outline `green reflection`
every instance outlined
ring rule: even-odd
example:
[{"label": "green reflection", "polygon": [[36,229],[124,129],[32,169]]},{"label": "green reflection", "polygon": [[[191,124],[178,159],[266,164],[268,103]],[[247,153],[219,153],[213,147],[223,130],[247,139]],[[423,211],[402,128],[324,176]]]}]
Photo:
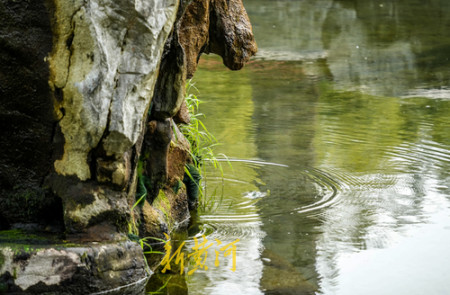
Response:
[{"label": "green reflection", "polygon": [[[243,294],[310,294],[318,290],[324,294],[338,294],[342,275],[350,282],[353,277],[340,264],[342,256],[352,252],[382,249],[388,258],[392,252],[391,246],[410,231],[429,222],[438,213],[447,217],[450,204],[450,90],[449,49],[450,1],[376,1],[350,0],[288,1],[246,0],[245,5],[252,21],[260,51],[259,56],[240,72],[226,71],[218,58],[203,56],[195,79],[200,98],[206,101],[200,108],[206,115],[204,122],[222,144],[215,151],[235,158],[287,165],[283,166],[235,163],[234,168],[225,170],[224,200],[219,209],[198,213],[201,226],[210,226],[211,235],[229,240],[242,237],[240,257],[249,265],[239,265],[237,275],[220,270],[201,273],[189,279],[187,285],[194,294],[224,294],[244,292],[239,287],[242,281],[253,282]],[[430,265],[440,273],[448,273],[449,268],[440,261],[425,261],[415,257],[418,272],[423,265]],[[424,276],[430,282],[425,293],[436,294],[439,278]],[[213,187],[221,188],[222,182],[214,173],[206,181]],[[389,273],[389,268],[376,266],[371,276],[376,277],[378,273]],[[399,287],[408,280],[400,277],[396,282],[384,282]],[[436,231],[435,238],[446,238],[444,229]],[[412,243],[407,246],[413,249],[421,245]],[[448,225],[437,223],[436,228],[443,228]]]},{"label": "green reflection", "polygon": [[[207,114],[204,119],[205,124],[209,129],[214,130],[214,134],[220,143],[227,142],[226,153],[229,157],[249,159],[255,156],[254,138],[251,133],[252,124],[251,120],[253,113],[252,88],[249,82],[248,72],[244,70],[235,72],[225,70],[222,63],[219,58],[212,57],[208,58],[205,57],[202,64],[208,71],[199,70],[195,76],[194,82],[199,91],[198,95],[199,99],[203,101],[200,111]],[[220,146],[216,150],[217,154],[225,151],[224,147]]]}]

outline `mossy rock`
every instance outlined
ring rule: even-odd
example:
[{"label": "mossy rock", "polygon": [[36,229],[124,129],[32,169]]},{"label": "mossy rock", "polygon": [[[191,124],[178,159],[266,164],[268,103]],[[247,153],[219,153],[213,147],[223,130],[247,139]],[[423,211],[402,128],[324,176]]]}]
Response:
[{"label": "mossy rock", "polygon": [[0,231],[0,244],[3,245],[13,246],[15,248],[27,248],[38,247],[42,245],[51,244],[64,244],[63,240],[58,237],[57,235],[53,234],[45,234],[39,235],[22,230],[17,229],[10,230]]},{"label": "mossy rock", "polygon": [[[5,258],[2,252],[0,250],[0,268],[2,268],[2,267],[5,262]],[[1,292],[1,287],[0,290]]]},{"label": "mossy rock", "polygon": [[187,190],[189,209],[191,210],[195,208],[198,202],[200,191],[200,181],[202,177],[199,170],[196,166],[191,164],[187,164],[186,167],[186,172],[183,181],[186,186],[186,192]]},{"label": "mossy rock", "polygon": [[162,190],[161,189],[157,197],[153,202],[152,206],[156,209],[161,211],[164,215],[166,220],[170,225],[172,222],[172,217],[170,214],[171,210],[171,206],[169,201],[164,191]]}]

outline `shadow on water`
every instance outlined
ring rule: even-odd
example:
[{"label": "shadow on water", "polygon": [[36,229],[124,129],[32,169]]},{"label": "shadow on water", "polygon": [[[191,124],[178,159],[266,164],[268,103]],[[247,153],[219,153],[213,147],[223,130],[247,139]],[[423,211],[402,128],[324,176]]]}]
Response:
[{"label": "shadow on water", "polygon": [[[186,241],[187,250],[195,245],[194,237],[199,238],[204,234],[210,242],[218,240],[225,244],[237,241],[236,270],[232,271],[231,258],[221,256],[220,265],[215,267],[213,257],[206,262],[208,269],[200,269],[184,280],[191,294],[450,294],[445,274],[450,272],[449,265],[441,263],[450,259],[449,243],[450,203],[450,58],[450,2],[441,0],[415,1],[335,0],[295,1],[246,0],[245,5],[250,16],[260,50],[257,57],[240,72],[225,71],[220,60],[214,57],[202,57],[196,79],[200,99],[204,100],[200,110],[206,114],[205,123],[223,145],[217,147],[216,154],[224,153],[232,159],[233,170],[225,166],[224,178],[211,170],[207,178],[208,195],[219,196],[215,205],[198,211],[197,222]],[[220,249],[214,246],[208,254],[211,258]]]}]

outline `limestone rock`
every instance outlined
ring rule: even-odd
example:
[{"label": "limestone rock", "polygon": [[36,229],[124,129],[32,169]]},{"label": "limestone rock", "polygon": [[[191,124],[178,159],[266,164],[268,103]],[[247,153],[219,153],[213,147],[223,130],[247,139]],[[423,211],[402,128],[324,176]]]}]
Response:
[{"label": "limestone rock", "polygon": [[122,242],[114,244],[93,244],[75,247],[68,247],[62,246],[54,247],[41,245],[37,248],[21,248],[4,247],[0,248],[0,285],[7,293],[20,294],[90,294],[98,292],[103,292],[110,295],[115,294],[142,294],[150,273],[139,245],[133,242]]},{"label": "limestone rock", "polygon": [[172,117],[179,111],[185,96],[186,73],[184,52],[178,41],[176,34],[172,34],[165,46],[165,53],[161,62],[160,71],[160,75],[158,76],[157,85],[154,94],[152,104],[152,118],[163,121],[164,120]]},{"label": "limestone rock", "polygon": [[[216,53],[222,56],[225,65],[233,70],[239,70],[257,50],[249,19],[242,4],[241,0],[197,0],[195,1],[182,1],[177,16],[173,32],[167,40],[153,99],[151,113],[151,123],[145,137],[143,150],[149,152],[149,157],[146,162],[146,171],[152,182],[151,197],[149,201],[152,205],[152,200],[162,191],[172,200],[171,204],[188,204],[188,208],[192,209],[196,207],[198,192],[198,184],[187,180],[184,176],[184,165],[190,162],[189,145],[173,125],[175,131],[174,138],[169,147],[166,141],[161,141],[171,135],[172,128],[159,128],[158,132],[153,131],[158,129],[152,126],[166,126],[168,119],[172,118],[177,123],[188,123],[190,119],[185,102],[185,89],[186,79],[192,77],[196,69],[201,53]],[[185,182],[189,183],[187,190],[190,194],[186,193]],[[179,194],[170,198],[174,192]]]},{"label": "limestone rock", "polygon": [[179,110],[175,115],[173,118],[173,119],[176,124],[189,124],[191,119],[190,116],[188,108],[186,104],[186,102],[183,98],[183,100]]},{"label": "limestone rock", "polygon": [[[189,117],[184,102],[186,78],[192,75],[201,52],[215,52],[221,54],[226,65],[237,70],[256,50],[247,17],[240,0],[211,0],[205,1],[175,0],[157,1],[135,0],[26,0],[20,1],[0,1],[0,121],[2,125],[0,140],[0,230],[13,227],[57,231],[71,242],[81,244],[74,248],[63,243],[29,248],[19,251],[10,247],[0,247],[0,293],[6,287],[7,292],[23,294],[140,294],[149,274],[140,247],[135,243],[125,242],[130,220],[130,203],[135,197],[136,185],[141,176],[151,179],[149,197],[139,212],[141,235],[159,236],[187,223],[189,219],[188,199],[182,179],[185,163],[189,161],[189,145],[173,123],[172,118],[178,113],[180,122],[189,123]],[[145,160],[145,175],[138,175],[141,154]],[[147,118],[150,110],[153,118]]]},{"label": "limestone rock", "polygon": [[225,65],[232,70],[240,70],[244,65],[256,52],[257,48],[252,31],[250,21],[241,0],[212,0],[212,8],[210,29],[209,52],[215,53],[221,56]]},{"label": "limestone rock", "polygon": [[201,54],[207,46],[209,41],[210,21],[210,12],[211,0],[200,0],[198,1],[192,1],[187,8],[182,18],[178,33],[180,41],[186,55],[187,78],[191,78],[196,70],[198,61]]},{"label": "limestone rock", "polygon": [[[182,179],[185,163],[189,161],[189,145],[173,123],[172,118],[178,113],[179,122],[189,123],[189,116],[184,103],[186,78],[192,76],[201,52],[214,52],[220,54],[229,68],[238,69],[256,50],[250,25],[240,0],[175,0],[157,1],[135,0],[38,0],[33,1],[0,1],[0,122],[2,126],[0,140],[0,230],[15,227],[43,229],[48,227],[35,222],[47,221],[71,242],[81,243],[80,247],[48,246],[32,250],[18,256],[11,248],[0,248],[0,287],[19,294],[55,293],[62,294],[88,294],[106,291],[110,294],[132,294],[144,284],[148,273],[143,261],[142,250],[134,243],[124,242],[130,219],[130,202],[135,199],[136,183],[144,176],[150,179],[149,196],[138,214],[143,235],[159,236],[189,221],[188,198]],[[141,155],[145,162],[143,175],[138,175],[138,165],[142,164]],[[19,215],[25,210],[28,215]]]},{"label": "limestone rock", "polygon": [[181,229],[186,228],[189,222],[190,216],[189,210],[188,199],[185,186],[182,185],[176,192],[171,188],[167,188],[164,190],[166,198],[167,198],[170,205],[170,216],[173,221],[173,227],[177,229]]},{"label": "limestone rock", "polygon": [[180,42],[186,54],[187,78],[192,77],[196,69],[198,61],[202,52],[209,53],[216,53],[222,57],[225,65],[232,70],[238,70],[256,53],[257,48],[252,31],[252,27],[249,19],[241,0],[201,0],[191,2],[187,8],[179,27],[179,36]]},{"label": "limestone rock", "polygon": [[128,183],[130,179],[131,169],[131,158],[129,152],[125,152],[121,158],[117,159],[104,159],[100,157],[96,158],[97,163],[96,168],[96,178],[98,182],[112,184],[121,189],[124,189]]},{"label": "limestone rock", "polygon": [[164,214],[152,206],[147,202],[145,202],[142,208],[141,213],[141,218],[142,222],[139,230],[139,234],[143,237],[153,237],[164,238],[163,233],[169,234],[169,228],[166,220],[164,220]]},{"label": "limestone rock", "polygon": [[141,0],[131,1],[127,0],[111,1],[92,0],[87,2],[75,0],[59,0],[55,2],[54,17],[54,30],[57,37],[53,50],[48,59],[51,71],[50,84],[54,91],[62,94],[62,98],[55,107],[62,119],[59,123],[65,140],[63,157],[54,164],[56,172],[63,175],[73,175],[82,180],[91,179],[89,152],[101,145],[106,155],[120,157],[135,144],[143,126],[154,88],[164,44],[173,26],[179,2],[175,0],[161,1],[157,3]]},{"label": "limestone rock", "polygon": [[[127,228],[130,211],[127,200],[126,192],[114,190],[107,186],[101,185],[94,181],[81,183],[74,177],[71,178],[55,175],[49,178],[48,185],[52,187],[55,194],[62,199],[64,211],[64,221],[66,232],[72,236],[69,238],[81,241],[95,241],[116,240],[124,237],[119,232],[125,232]],[[102,225],[102,230],[98,231],[98,226]]]},{"label": "limestone rock", "polygon": [[167,171],[168,175],[167,180],[167,186],[174,187],[179,181],[183,181],[184,176],[185,172],[185,164],[191,162],[190,148],[190,144],[184,136],[180,131],[176,125],[174,125],[175,132],[173,135],[170,145],[168,153],[168,157],[167,164],[168,162]]},{"label": "limestone rock", "polygon": [[139,231],[140,236],[145,237],[155,237],[164,238],[163,233],[170,233],[177,229],[179,230],[185,228],[188,224],[190,216],[186,191],[183,185],[177,192],[174,192],[172,188],[167,187],[160,190],[158,196],[153,201],[151,205],[146,201],[140,210],[141,225]]},{"label": "limestone rock", "polygon": [[239,70],[256,53],[257,49],[249,19],[241,0],[197,0],[195,1],[182,1],[173,31],[165,46],[165,53],[162,60],[153,103],[152,115],[154,119],[163,120],[173,116],[179,111],[184,99],[186,79],[192,77],[196,69],[201,53],[216,53],[222,57],[225,65],[232,70]]}]

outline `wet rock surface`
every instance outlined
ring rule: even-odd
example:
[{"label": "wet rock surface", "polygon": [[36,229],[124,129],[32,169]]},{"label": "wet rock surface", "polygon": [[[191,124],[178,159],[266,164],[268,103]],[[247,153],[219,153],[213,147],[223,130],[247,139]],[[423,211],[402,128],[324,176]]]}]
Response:
[{"label": "wet rock surface", "polygon": [[112,244],[86,244],[78,246],[52,245],[21,245],[16,243],[12,246],[1,246],[0,251],[0,290],[9,294],[95,294],[101,292],[101,294],[142,294],[146,283],[150,275],[140,247],[136,242],[121,242]]}]

